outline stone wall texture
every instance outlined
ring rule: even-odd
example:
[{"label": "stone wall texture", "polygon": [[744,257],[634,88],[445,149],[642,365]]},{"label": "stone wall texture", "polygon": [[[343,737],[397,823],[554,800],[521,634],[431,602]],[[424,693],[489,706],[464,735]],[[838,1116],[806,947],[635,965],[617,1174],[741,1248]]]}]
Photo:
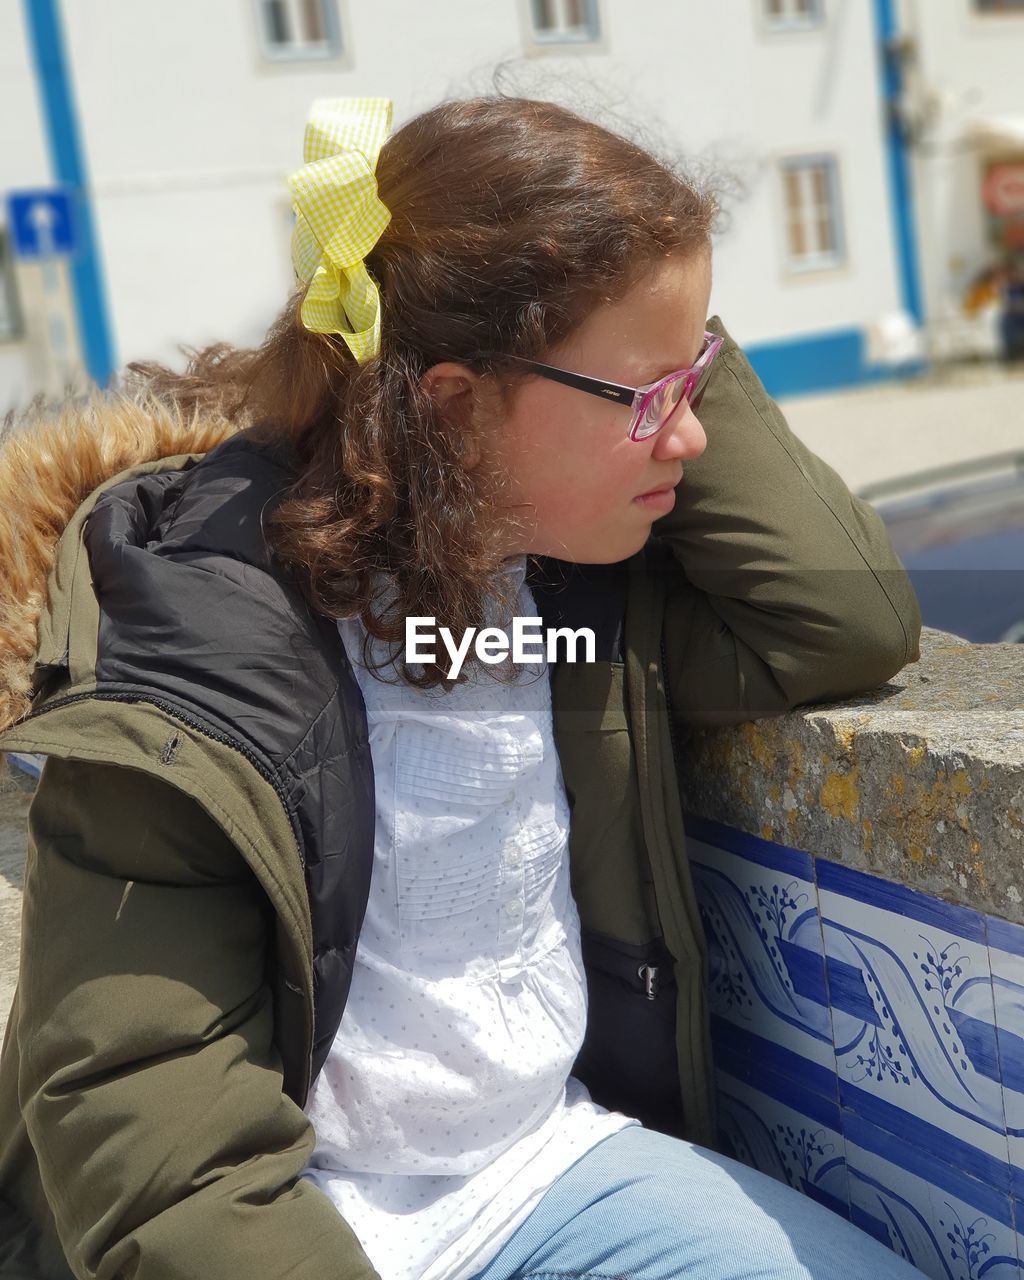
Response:
[{"label": "stone wall texture", "polygon": [[682,785],[685,811],[838,862],[1017,923],[1024,923],[1024,644],[974,646],[954,636],[925,629],[920,658],[883,687],[850,701],[805,708],[780,718],[749,723],[732,729],[692,731],[685,739]]}]

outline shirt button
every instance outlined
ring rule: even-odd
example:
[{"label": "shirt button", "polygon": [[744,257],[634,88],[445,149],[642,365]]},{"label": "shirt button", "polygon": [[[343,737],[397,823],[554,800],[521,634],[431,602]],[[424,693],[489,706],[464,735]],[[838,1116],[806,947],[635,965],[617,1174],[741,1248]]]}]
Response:
[{"label": "shirt button", "polygon": [[511,847],[507,850],[506,859],[508,865],[514,867],[520,865],[522,858],[519,848]]},{"label": "shirt button", "polygon": [[505,911],[511,916],[516,916],[520,914],[522,910],[522,902],[518,899],[513,899],[505,902]]}]

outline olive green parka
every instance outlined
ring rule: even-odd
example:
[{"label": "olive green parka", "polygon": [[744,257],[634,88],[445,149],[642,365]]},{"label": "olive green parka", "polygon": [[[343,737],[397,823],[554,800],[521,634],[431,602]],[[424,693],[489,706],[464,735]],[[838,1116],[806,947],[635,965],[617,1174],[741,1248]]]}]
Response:
[{"label": "olive green parka", "polygon": [[[22,433],[0,454],[0,490],[17,509],[0,530],[8,619],[0,624],[0,748],[48,757],[30,812],[20,976],[0,1060],[0,1277],[95,1280],[357,1280],[377,1273],[329,1198],[299,1176],[315,1145],[302,1105],[342,1015],[372,860],[372,780],[363,713],[332,622],[313,616],[263,546],[261,516],[288,473],[221,423],[170,423],[159,405],[109,400],[63,433],[70,455],[53,458],[53,435]],[[703,939],[688,867],[676,771],[685,768],[685,726],[733,724],[876,688],[918,656],[920,618],[914,594],[877,515],[792,433],[737,346],[727,339],[700,410],[708,449],[688,465],[674,511],[655,524],[648,547],[618,567],[531,562],[531,585],[548,622],[596,627],[598,661],[551,666],[554,734],[572,812],[570,859],[585,945],[635,959],[656,945],[669,966],[660,1006],[680,1133],[711,1144],[713,1121]],[[588,1030],[587,1057],[596,1097],[630,1107],[629,1073],[644,1075],[643,1036],[611,1014]]]}]

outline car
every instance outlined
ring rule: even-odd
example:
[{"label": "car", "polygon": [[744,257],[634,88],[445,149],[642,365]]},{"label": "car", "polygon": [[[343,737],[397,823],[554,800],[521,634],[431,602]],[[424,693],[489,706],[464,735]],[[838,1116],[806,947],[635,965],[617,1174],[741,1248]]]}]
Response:
[{"label": "car", "polygon": [[896,552],[907,569],[918,596],[925,625],[955,634],[975,643],[1024,643],[1024,451],[996,455],[881,482],[858,490],[858,495],[872,503],[883,519]]}]

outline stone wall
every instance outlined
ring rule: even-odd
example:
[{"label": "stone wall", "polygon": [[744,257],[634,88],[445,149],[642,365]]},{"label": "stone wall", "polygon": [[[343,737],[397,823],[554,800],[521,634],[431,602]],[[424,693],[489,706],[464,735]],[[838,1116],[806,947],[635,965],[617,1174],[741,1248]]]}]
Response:
[{"label": "stone wall", "polygon": [[708,937],[720,1128],[724,1148],[849,1216],[938,1280],[1004,1280],[1024,1269],[1024,646],[972,646],[944,633],[925,632],[920,662],[865,698],[725,730],[693,732],[687,739],[684,789],[689,849]]},{"label": "stone wall", "polygon": [[690,812],[1008,919],[1024,924],[1024,645],[974,646],[954,636],[925,629],[920,660],[877,691],[845,703],[747,724],[732,732],[693,732],[688,742],[683,806]]}]

